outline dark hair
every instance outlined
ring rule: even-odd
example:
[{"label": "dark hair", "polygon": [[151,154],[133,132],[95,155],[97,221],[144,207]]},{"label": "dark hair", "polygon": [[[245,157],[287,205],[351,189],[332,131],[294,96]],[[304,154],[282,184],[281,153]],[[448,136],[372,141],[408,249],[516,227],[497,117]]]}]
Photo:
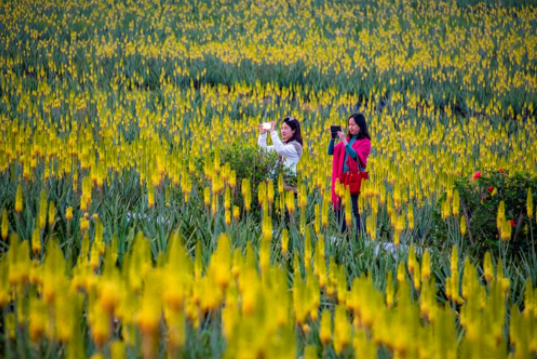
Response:
[{"label": "dark hair", "polygon": [[303,146],[303,141],[300,128],[300,124],[298,120],[296,118],[292,117],[287,117],[282,121],[285,123],[293,130],[295,131],[293,135],[287,142],[296,141],[302,146]]},{"label": "dark hair", "polygon": [[371,140],[370,134],[369,134],[365,120],[365,117],[360,113],[354,113],[356,114],[352,114],[348,119],[348,123],[352,117],[353,120],[354,118],[355,123],[359,126],[360,130],[357,139],[361,139],[366,138],[370,140]]}]

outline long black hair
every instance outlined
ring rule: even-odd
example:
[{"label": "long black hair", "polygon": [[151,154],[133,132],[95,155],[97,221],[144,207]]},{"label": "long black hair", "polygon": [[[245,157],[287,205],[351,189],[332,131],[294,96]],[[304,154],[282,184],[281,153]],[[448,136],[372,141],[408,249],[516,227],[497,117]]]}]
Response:
[{"label": "long black hair", "polygon": [[300,128],[300,124],[298,120],[296,118],[292,117],[287,117],[282,121],[285,123],[293,130],[295,131],[293,135],[287,142],[288,143],[294,140],[298,142],[302,147],[303,145],[303,141]]},{"label": "long black hair", "polygon": [[355,123],[359,126],[360,130],[357,136],[357,139],[361,139],[366,138],[370,140],[371,140],[371,138],[367,128],[367,126],[364,115],[360,113],[354,113],[356,114],[352,114],[348,119],[348,123],[349,122],[351,118],[354,119]]}]

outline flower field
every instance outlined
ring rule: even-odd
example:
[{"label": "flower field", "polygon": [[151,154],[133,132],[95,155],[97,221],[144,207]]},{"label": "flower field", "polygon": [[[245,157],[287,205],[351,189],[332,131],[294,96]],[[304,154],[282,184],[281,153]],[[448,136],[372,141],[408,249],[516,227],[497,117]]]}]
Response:
[{"label": "flower field", "polygon": [[[29,0],[0,2],[0,356],[7,358],[176,358],[352,358],[533,358],[537,356],[537,212],[534,208],[537,195],[537,6],[531,1],[418,0],[296,1],[143,1]],[[330,124],[345,126],[349,114],[363,112],[372,136],[372,148],[359,205],[366,232],[346,239],[340,232],[331,204],[332,158],[327,154]],[[305,151],[298,165],[298,198],[283,190],[283,176],[266,181],[272,160],[257,148],[258,124],[274,120],[279,124],[288,115],[301,120]],[[337,192],[349,202],[347,191],[338,185]],[[353,218],[348,204],[346,219]]]}]

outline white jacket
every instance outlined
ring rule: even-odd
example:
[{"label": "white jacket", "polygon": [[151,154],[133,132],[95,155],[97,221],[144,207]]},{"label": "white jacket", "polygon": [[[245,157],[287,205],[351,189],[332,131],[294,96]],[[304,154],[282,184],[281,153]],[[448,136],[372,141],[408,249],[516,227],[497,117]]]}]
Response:
[{"label": "white jacket", "polygon": [[271,136],[274,146],[267,146],[266,143],[267,138],[267,134],[260,134],[258,138],[258,145],[264,148],[268,151],[275,151],[283,157],[283,162],[286,167],[290,169],[296,174],[296,168],[301,156],[302,151],[298,151],[294,144],[284,144],[279,138],[277,131],[271,132]]}]

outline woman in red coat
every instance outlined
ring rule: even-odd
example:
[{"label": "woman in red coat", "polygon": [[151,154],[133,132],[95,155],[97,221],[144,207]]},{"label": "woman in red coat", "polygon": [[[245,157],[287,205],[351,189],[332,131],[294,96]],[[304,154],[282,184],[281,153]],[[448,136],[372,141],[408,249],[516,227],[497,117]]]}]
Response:
[{"label": "woman in red coat", "polygon": [[[330,141],[328,149],[328,154],[333,156],[332,187],[332,200],[337,220],[342,223],[342,233],[347,230],[344,216],[344,212],[341,207],[341,199],[335,194],[335,183],[337,178],[340,178],[341,174],[350,170],[358,170],[357,166],[360,165],[362,170],[366,170],[367,160],[371,150],[371,146],[370,135],[368,131],[364,116],[360,113],[352,114],[348,119],[348,132],[347,136],[342,132],[338,132],[337,135],[341,142],[334,146],[334,138]],[[356,228],[359,234],[361,228],[360,215],[358,209],[358,195],[351,195],[352,210],[356,221]]]}]

